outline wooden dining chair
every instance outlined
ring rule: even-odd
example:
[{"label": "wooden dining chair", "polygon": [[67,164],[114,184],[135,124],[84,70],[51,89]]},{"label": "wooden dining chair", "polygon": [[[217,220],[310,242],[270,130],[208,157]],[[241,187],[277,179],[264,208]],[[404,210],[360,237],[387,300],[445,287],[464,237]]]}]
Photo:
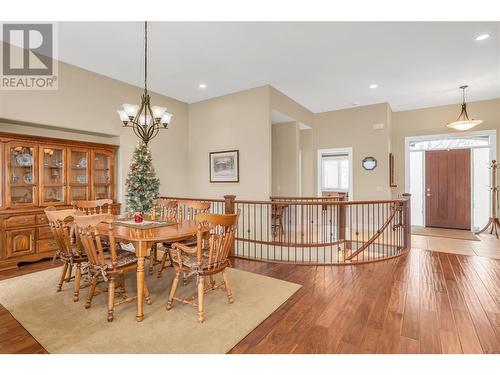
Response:
[{"label": "wooden dining chair", "polygon": [[110,199],[101,199],[97,200],[86,200],[74,201],[70,203],[76,211],[77,210],[79,215],[84,214],[88,215],[95,214],[112,214],[112,207],[113,201]]},{"label": "wooden dining chair", "polygon": [[[79,245],[77,241],[74,224],[74,216],[76,211],[73,209],[58,210],[53,206],[49,206],[44,211],[47,217],[51,231],[57,244],[58,248],[54,256],[54,262],[58,257],[63,263],[61,273],[57,287],[57,293],[62,290],[63,283],[67,283],[74,279],[74,290],[73,299],[75,302],[79,300],[79,295],[81,287],[82,265],[85,265],[88,260],[86,254]],[[75,271],[72,277],[73,270]]]},{"label": "wooden dining chair", "polygon": [[[229,303],[233,303],[233,298],[228,280],[224,270],[230,265],[229,258],[230,251],[234,244],[236,229],[240,211],[235,214],[218,214],[202,213],[197,215],[196,220],[198,226],[197,235],[197,244],[193,247],[177,242],[172,245],[172,260],[176,274],[172,284],[166,308],[170,311],[174,300],[193,305],[198,308],[198,322],[202,323],[204,319],[204,297],[207,292],[221,288],[225,289]],[[197,276],[197,300],[196,295],[186,299],[175,297],[181,273]],[[213,277],[221,273],[222,281],[218,284]],[[210,285],[205,286],[205,280],[208,276]]]},{"label": "wooden dining chair", "polygon": [[[152,215],[155,219],[163,221],[172,222],[178,222],[178,201],[161,198],[152,200]],[[158,264],[161,264],[160,270],[165,268],[168,255],[165,245],[170,246],[169,244],[163,243],[157,243],[152,246],[150,254],[149,269],[149,274],[152,275],[154,271],[154,267]],[[162,260],[158,260],[158,248],[161,247],[164,252]]]},{"label": "wooden dining chair", "polygon": [[[182,207],[177,206],[177,218],[179,221],[186,220],[194,220],[198,214],[208,212],[211,206],[211,202],[189,201],[182,201]],[[160,278],[162,273],[164,269],[168,266],[167,261],[170,260],[170,265],[172,264],[171,259],[170,251],[171,243],[164,243],[163,246],[166,250],[163,255],[160,263],[160,267],[158,271],[157,277]],[[191,246],[195,245],[197,241],[196,236],[193,237],[181,242],[187,246]],[[183,284],[185,285],[187,281],[187,277],[185,275],[183,278]]]},{"label": "wooden dining chair", "polygon": [[[125,272],[135,272],[137,267],[137,257],[133,253],[119,249],[116,243],[112,230],[112,224],[113,216],[108,214],[98,214],[96,215],[75,215],[75,221],[81,242],[89,260],[89,270],[91,282],[85,307],[90,309],[95,292],[97,284],[101,282],[106,282],[108,286],[108,313],[107,318],[108,322],[113,321],[114,315],[114,307],[123,303],[135,300],[138,296],[127,296],[125,293]],[[143,292],[147,303],[151,304],[151,300],[147,286],[145,281]],[[108,241],[110,245],[110,251],[105,253],[103,241]],[[121,299],[115,303],[115,293]],[[117,281],[120,285],[117,289]]]}]

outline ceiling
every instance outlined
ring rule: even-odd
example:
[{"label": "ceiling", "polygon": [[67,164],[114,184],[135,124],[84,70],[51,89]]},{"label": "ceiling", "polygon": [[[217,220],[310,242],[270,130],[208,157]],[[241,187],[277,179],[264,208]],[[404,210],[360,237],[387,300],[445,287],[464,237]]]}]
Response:
[{"label": "ceiling", "polygon": [[[467,99],[471,101],[500,97],[500,22],[245,22],[152,22],[149,29],[150,43],[149,86],[154,91],[190,103],[262,85],[270,84],[313,112],[318,112],[388,101],[394,111],[461,102],[460,85],[469,84]],[[64,22],[59,24],[59,57],[62,61],[142,87],[143,51],[143,24],[118,22]],[[474,41],[475,37],[488,32],[492,37],[479,42]],[[379,85],[375,90],[368,87],[373,83]],[[204,89],[199,88],[200,82],[208,86]]]}]

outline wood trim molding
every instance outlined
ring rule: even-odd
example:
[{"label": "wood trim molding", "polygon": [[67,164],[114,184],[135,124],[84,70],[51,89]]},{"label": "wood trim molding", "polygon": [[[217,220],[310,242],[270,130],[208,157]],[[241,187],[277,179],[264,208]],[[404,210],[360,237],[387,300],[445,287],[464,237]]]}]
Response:
[{"label": "wood trim molding", "polygon": [[[67,145],[68,141],[67,139],[50,137],[37,136],[29,135],[25,135],[13,133],[0,132],[0,142],[5,143],[12,141],[31,142],[44,143],[62,145]],[[88,147],[95,148],[112,149],[117,150],[119,147],[119,145],[99,143],[92,142],[80,141],[71,140],[71,144],[80,147]]]},{"label": "wood trim molding", "polygon": [[389,187],[397,187],[397,185],[395,181],[395,164],[394,155],[393,153],[389,153]]}]

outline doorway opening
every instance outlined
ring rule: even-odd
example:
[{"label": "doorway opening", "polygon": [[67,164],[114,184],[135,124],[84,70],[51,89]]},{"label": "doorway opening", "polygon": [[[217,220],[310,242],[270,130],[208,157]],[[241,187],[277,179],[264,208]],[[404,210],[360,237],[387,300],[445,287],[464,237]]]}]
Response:
[{"label": "doorway opening", "polygon": [[489,162],[496,159],[496,130],[481,131],[411,137],[405,137],[405,178],[406,190],[412,194],[411,204],[412,216],[412,224],[416,226],[465,229],[475,231],[480,229],[487,221],[489,216],[490,198],[489,190],[490,180]]},{"label": "doorway opening", "polygon": [[317,192],[318,196],[322,196],[326,193],[331,192],[343,192],[348,194],[348,199],[353,201],[353,185],[352,148],[350,147],[342,148],[320,149],[317,150],[317,175],[318,179],[317,186]]}]

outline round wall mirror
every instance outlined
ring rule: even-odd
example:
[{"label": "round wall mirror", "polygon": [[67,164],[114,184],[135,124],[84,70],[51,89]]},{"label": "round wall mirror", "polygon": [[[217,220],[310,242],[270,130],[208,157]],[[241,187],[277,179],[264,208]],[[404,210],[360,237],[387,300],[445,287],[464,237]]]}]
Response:
[{"label": "round wall mirror", "polygon": [[366,170],[374,170],[377,166],[377,160],[373,157],[370,156],[363,159],[362,164],[363,168]]}]

